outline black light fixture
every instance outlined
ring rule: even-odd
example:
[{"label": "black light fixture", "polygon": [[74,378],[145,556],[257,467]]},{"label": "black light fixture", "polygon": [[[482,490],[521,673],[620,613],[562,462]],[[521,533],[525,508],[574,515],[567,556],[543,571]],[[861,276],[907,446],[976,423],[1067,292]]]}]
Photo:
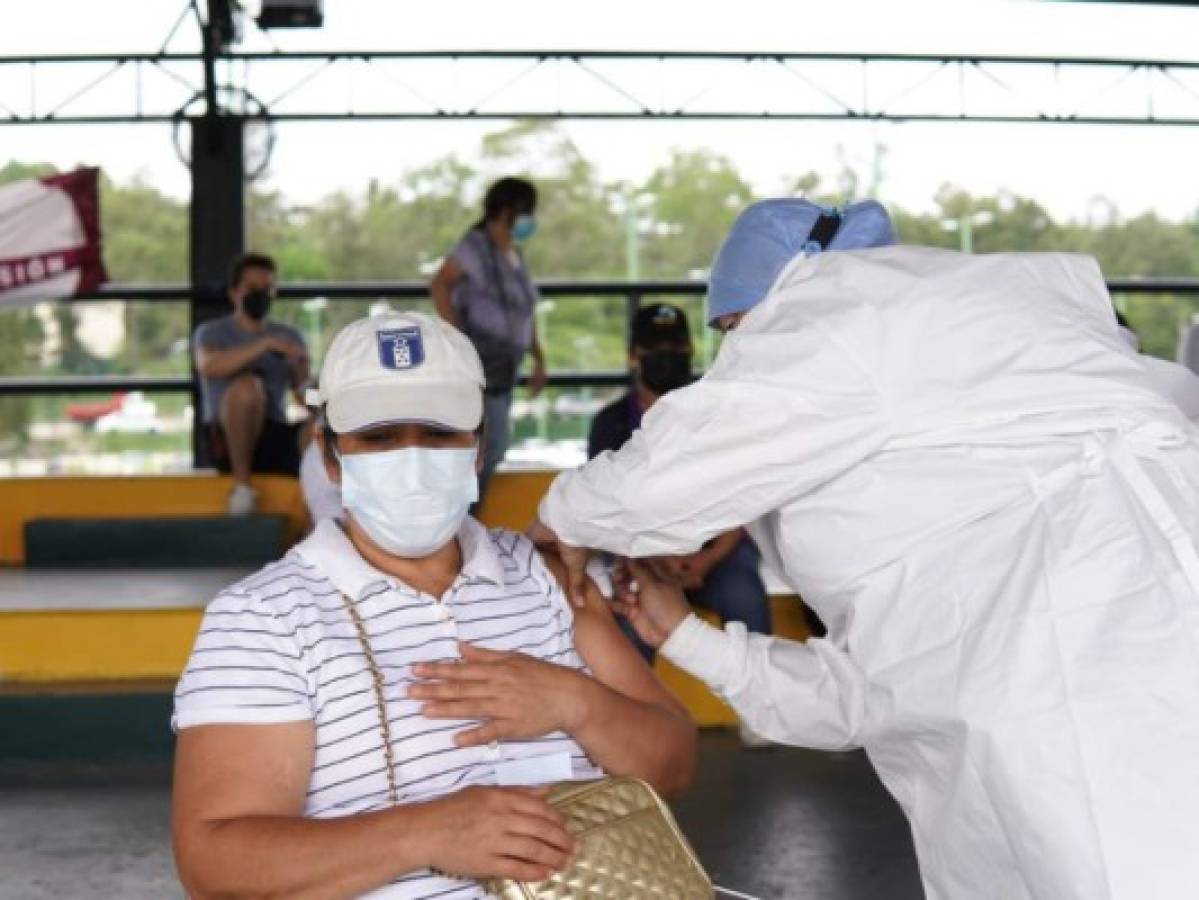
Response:
[{"label": "black light fixture", "polygon": [[261,7],[256,22],[261,29],[283,28],[311,28],[320,27],[323,23],[323,0],[261,0]]},{"label": "black light fixture", "polygon": [[215,46],[222,51],[241,40],[241,9],[237,0],[209,0],[208,7],[209,21]]}]

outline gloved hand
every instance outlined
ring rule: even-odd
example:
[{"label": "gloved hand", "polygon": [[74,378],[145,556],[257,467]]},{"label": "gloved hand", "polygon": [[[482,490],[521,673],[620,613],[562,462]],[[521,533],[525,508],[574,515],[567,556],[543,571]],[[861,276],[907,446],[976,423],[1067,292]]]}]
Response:
[{"label": "gloved hand", "polygon": [[614,579],[617,599],[613,604],[613,610],[627,619],[642,640],[654,648],[660,647],[692,612],[680,586],[658,577],[642,560],[626,560],[618,570]]}]

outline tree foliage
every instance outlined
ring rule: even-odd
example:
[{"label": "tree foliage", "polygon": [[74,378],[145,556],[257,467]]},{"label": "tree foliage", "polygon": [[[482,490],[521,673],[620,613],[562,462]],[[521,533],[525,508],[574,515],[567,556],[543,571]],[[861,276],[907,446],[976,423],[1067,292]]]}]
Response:
[{"label": "tree foliage", "polygon": [[[281,192],[254,187],[247,202],[250,248],[273,254],[286,281],[426,280],[468,227],[479,218],[482,194],[490,180],[505,174],[525,175],[538,185],[540,230],[527,247],[527,263],[538,278],[621,280],[633,274],[645,279],[701,278],[737,213],[756,198],[750,179],[729,158],[701,149],[677,149],[641,182],[607,181],[562,130],[545,122],[519,122],[488,135],[474,154],[450,153],[383,183],[371,181],[360,190],[337,192],[308,207],[293,206]],[[1008,192],[979,197],[958,186],[945,185],[927,211],[913,212],[890,206],[902,241],[955,248],[963,241],[962,223],[968,221],[975,251],[1068,250],[1095,254],[1108,276],[1199,275],[1199,217],[1176,223],[1149,213],[1125,220],[1110,201],[1096,197],[1088,221],[1057,221],[1035,199]],[[187,206],[138,178],[123,185],[102,180],[102,208],[106,261],[114,282],[182,281],[187,272]],[[140,303],[127,306],[125,348],[115,360],[99,363],[74,338],[74,317],[69,309],[59,314],[63,353],[61,371],[185,371],[186,314],[181,305]],[[553,368],[595,369],[624,367],[624,302],[549,297],[539,316]],[[779,173],[795,194],[832,204],[874,194],[886,203],[885,148],[878,146],[869,158],[855,162],[842,154],[843,170],[827,180],[815,173]],[[1147,351],[1171,357],[1179,329],[1199,307],[1191,298],[1130,295],[1115,298],[1140,332]],[[41,340],[37,318],[25,311],[0,315],[0,373],[37,371],[38,361],[27,349]],[[325,343],[342,323],[365,313],[370,301],[315,307],[279,303],[278,314]],[[11,162],[0,170],[0,183],[50,172],[49,166]],[[699,302],[688,301],[699,336]]]}]

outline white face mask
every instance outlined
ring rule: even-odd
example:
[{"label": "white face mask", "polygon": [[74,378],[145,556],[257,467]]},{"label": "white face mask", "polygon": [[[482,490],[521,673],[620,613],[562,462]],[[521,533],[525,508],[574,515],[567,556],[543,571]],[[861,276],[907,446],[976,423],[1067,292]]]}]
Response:
[{"label": "white face mask", "polygon": [[411,558],[427,556],[444,546],[459,530],[471,504],[479,498],[476,468],[477,448],[432,448],[414,447],[381,452],[343,455],[341,459],[341,485],[343,504],[355,521],[379,547],[397,556]]}]

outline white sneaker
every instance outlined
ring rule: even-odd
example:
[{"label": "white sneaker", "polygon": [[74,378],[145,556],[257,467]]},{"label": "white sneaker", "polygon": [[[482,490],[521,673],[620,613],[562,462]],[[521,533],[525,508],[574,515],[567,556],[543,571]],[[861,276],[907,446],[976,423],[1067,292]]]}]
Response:
[{"label": "white sneaker", "polygon": [[238,517],[247,516],[254,512],[257,504],[258,492],[246,484],[237,483],[229,495],[227,506],[228,515]]},{"label": "white sneaker", "polygon": [[766,749],[778,746],[777,744],[754,731],[742,721],[738,728],[740,740],[743,748],[748,749]]}]

